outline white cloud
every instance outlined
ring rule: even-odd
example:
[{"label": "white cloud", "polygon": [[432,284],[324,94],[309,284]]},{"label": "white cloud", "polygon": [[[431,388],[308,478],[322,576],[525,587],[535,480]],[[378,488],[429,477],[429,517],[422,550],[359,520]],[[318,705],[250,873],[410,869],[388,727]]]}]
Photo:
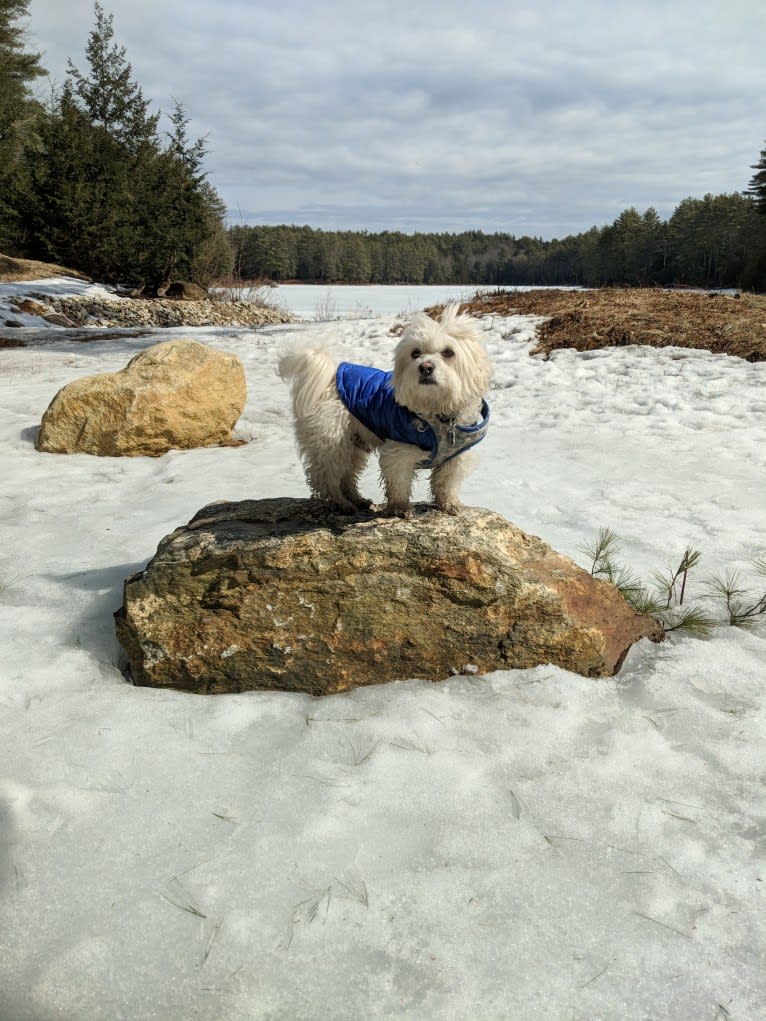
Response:
[{"label": "white cloud", "polygon": [[[469,8],[462,3],[330,0],[322,5],[296,0],[269,5],[232,0],[149,3],[144,0],[105,0],[105,10],[114,14],[115,40],[124,47],[145,95],[166,111],[175,97],[185,103],[193,134],[208,136],[210,179],[232,209],[250,210],[261,221],[315,222],[320,226],[420,229],[486,228],[553,237],[611,220],[625,205],[654,206],[665,216],[684,196],[746,188],[766,131],[757,119],[765,84],[766,17],[758,0],[648,0],[641,6],[626,2],[550,0],[512,5],[503,0],[480,0]],[[94,20],[91,3],[31,0],[32,43],[47,51],[43,62],[60,82],[69,56],[83,69],[85,45]]]}]

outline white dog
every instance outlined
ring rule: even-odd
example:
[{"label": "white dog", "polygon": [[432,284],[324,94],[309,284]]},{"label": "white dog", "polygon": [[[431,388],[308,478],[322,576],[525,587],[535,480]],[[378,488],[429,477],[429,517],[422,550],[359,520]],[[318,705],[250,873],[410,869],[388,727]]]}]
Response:
[{"label": "white dog", "polygon": [[395,349],[393,373],[334,360],[322,348],[286,351],[279,357],[279,374],[290,381],[297,443],[312,494],[346,512],[372,505],[358,492],[358,481],[369,454],[377,448],[388,514],[408,515],[415,470],[430,468],[433,499],[438,509],[455,514],[459,508],[459,486],[473,464],[473,455],[468,451],[486,435],[490,412],[484,397],[490,385],[491,369],[475,319],[458,314],[459,305],[449,305],[437,322],[421,312],[412,317]]}]

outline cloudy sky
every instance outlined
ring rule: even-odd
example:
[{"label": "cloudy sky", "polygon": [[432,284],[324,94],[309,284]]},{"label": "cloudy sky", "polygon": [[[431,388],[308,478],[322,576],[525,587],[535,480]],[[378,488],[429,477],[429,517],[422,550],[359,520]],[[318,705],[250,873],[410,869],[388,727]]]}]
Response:
[{"label": "cloudy sky", "polygon": [[[209,178],[229,207],[233,223],[305,223],[322,228],[421,231],[497,230],[553,238],[610,222],[622,209],[655,207],[665,218],[682,198],[744,189],[766,138],[766,4],[761,0],[478,0],[270,0],[102,0],[146,98],[167,112],[176,98],[186,106],[193,137],[207,136]],[[43,63],[56,83],[65,80],[67,56],[86,71],[85,47],[95,19],[92,0],[30,0],[29,45],[44,52]]]}]

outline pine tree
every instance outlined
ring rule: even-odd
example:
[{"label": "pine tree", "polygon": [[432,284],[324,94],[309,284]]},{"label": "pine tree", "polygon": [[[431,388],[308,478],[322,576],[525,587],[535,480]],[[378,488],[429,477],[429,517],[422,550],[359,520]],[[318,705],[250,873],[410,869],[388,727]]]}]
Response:
[{"label": "pine tree", "polygon": [[30,92],[30,84],[46,73],[40,64],[40,54],[27,52],[25,48],[24,29],[20,23],[28,12],[29,0],[0,0],[0,250],[14,249],[20,241],[19,233],[20,227],[18,211],[22,203],[25,186],[25,152],[39,145],[37,123],[40,107]]},{"label": "pine tree", "polygon": [[140,151],[141,146],[156,143],[159,114],[149,115],[149,101],[144,99],[141,88],[132,78],[132,68],[126,57],[126,49],[113,42],[113,15],[106,15],[102,6],[97,1],[94,6],[96,22],[87,42],[86,55],[90,69],[88,74],[81,73],[69,58],[68,63],[68,87],[80,100],[82,107],[92,124],[100,126],[132,153]]},{"label": "pine tree", "polygon": [[86,46],[87,72],[80,71],[70,59],[68,78],[46,114],[43,127],[43,151],[31,161],[31,192],[25,212],[33,255],[82,269],[98,279],[144,287],[148,294],[156,294],[175,277],[206,283],[229,267],[229,254],[222,223],[224,211],[202,168],[205,152],[204,141],[188,141],[186,114],[178,102],[171,117],[172,129],[163,141],[158,132],[160,113],[152,114],[127,60],[125,48],[114,44],[112,17],[95,3],[95,24]]},{"label": "pine tree", "polygon": [[150,115],[139,86],[134,82],[124,49],[113,44],[112,17],[95,3],[95,25],[87,42],[88,73],[82,73],[69,59],[67,80],[48,108],[42,129],[43,150],[31,160],[32,189],[26,215],[33,255],[70,265],[108,282],[131,282],[137,275],[137,260],[141,244],[138,211],[147,168],[156,158],[160,149],[157,133],[158,115]]},{"label": "pine tree", "polygon": [[130,204],[126,199],[131,183],[123,149],[102,127],[94,127],[65,88],[57,103],[48,110],[41,124],[42,151],[30,161],[30,192],[25,212],[28,235],[28,253],[35,257],[68,265],[107,281],[119,280],[130,268],[130,257],[123,254],[130,249],[133,228]]},{"label": "pine tree", "polygon": [[171,121],[173,130],[167,134],[167,144],[146,170],[139,219],[140,232],[143,243],[142,271],[145,289],[150,293],[161,291],[172,279],[191,279],[206,285],[216,277],[229,273],[231,269],[231,252],[224,233],[223,220],[226,210],[202,169],[206,150],[204,138],[191,142],[187,136],[188,120],[182,104],[176,102]]},{"label": "pine tree", "polygon": [[766,215],[766,146],[761,150],[759,162],[750,168],[756,170],[745,193],[754,198],[757,211],[762,214]]}]

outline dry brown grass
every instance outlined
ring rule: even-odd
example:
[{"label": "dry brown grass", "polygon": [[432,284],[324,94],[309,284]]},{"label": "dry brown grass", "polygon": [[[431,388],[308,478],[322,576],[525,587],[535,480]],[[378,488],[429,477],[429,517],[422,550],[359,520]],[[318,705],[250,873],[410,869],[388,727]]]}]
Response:
[{"label": "dry brown grass", "polygon": [[515,314],[548,317],[538,328],[536,348],[530,353],[547,355],[557,348],[573,348],[581,351],[625,345],[672,346],[701,349],[740,357],[752,362],[766,360],[766,295],[723,295],[681,290],[605,288],[585,291],[535,290],[524,292],[509,291],[478,295],[460,307],[474,315],[496,314],[505,316]]},{"label": "dry brown grass", "polygon": [[91,279],[79,271],[58,265],[31,260],[19,259],[0,254],[0,283],[25,281],[46,278],[54,276],[67,276],[87,280]]}]

